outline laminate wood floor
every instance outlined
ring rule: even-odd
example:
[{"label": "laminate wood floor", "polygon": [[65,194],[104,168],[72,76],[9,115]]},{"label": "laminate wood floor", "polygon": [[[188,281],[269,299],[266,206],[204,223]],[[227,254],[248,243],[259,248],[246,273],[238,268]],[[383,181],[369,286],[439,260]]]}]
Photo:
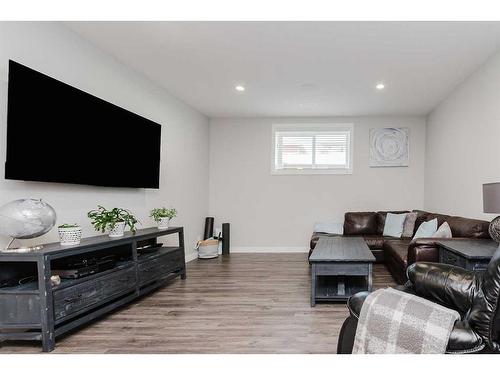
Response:
[{"label": "laminate wood floor", "polygon": [[[345,303],[317,304],[315,308],[310,308],[310,273],[306,254],[240,254],[209,260],[196,260],[187,264],[187,280],[176,279],[167,286],[78,330],[56,340],[56,348],[52,353],[335,353],[340,328],[348,313]],[[41,353],[41,345],[37,342],[4,342],[0,348],[0,353]],[[374,268],[374,287],[378,288],[396,284],[383,264],[376,264]]]}]

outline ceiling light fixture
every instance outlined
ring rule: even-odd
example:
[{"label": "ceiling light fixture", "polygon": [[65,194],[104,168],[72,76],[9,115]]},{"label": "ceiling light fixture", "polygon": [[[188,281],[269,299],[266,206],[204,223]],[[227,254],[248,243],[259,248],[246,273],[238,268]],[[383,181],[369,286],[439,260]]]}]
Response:
[{"label": "ceiling light fixture", "polygon": [[241,85],[236,85],[235,88],[235,90],[239,92],[243,92],[245,91],[245,87]]},{"label": "ceiling light fixture", "polygon": [[385,88],[385,85],[382,83],[378,83],[375,87],[377,88],[375,89],[382,90]]}]

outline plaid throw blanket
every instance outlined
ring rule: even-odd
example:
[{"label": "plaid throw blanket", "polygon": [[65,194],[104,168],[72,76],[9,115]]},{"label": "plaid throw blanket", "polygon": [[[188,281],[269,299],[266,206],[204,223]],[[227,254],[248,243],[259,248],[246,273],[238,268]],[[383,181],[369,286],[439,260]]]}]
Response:
[{"label": "plaid throw blanket", "polygon": [[449,337],[455,321],[460,318],[459,313],[417,296],[399,291],[392,288],[388,288],[375,291],[368,296],[362,307],[358,322],[353,350],[353,354],[376,354],[413,353],[418,354],[445,353]]}]

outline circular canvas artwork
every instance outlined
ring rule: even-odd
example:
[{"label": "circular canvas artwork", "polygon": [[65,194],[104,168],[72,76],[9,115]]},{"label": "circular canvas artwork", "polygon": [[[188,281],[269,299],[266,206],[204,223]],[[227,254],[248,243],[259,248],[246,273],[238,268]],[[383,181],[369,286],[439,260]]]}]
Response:
[{"label": "circular canvas artwork", "polygon": [[374,167],[397,166],[408,166],[409,162],[408,141],[408,128],[380,128],[378,129],[370,129],[370,166]]}]

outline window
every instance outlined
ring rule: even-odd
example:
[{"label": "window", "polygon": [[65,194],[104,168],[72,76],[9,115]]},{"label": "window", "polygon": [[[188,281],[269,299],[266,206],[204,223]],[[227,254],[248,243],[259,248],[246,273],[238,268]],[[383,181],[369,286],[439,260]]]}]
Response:
[{"label": "window", "polygon": [[353,124],[294,124],[290,125],[280,124],[273,126],[273,132],[272,174],[352,174],[352,146]]}]

